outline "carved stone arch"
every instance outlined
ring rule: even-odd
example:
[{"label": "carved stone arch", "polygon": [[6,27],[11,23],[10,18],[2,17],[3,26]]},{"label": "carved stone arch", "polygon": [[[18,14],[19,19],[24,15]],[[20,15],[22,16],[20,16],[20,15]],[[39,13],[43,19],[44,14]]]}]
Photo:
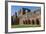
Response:
[{"label": "carved stone arch", "polygon": [[39,19],[36,19],[36,24],[39,25],[40,24]]},{"label": "carved stone arch", "polygon": [[33,19],[32,22],[33,26],[35,23],[35,21]]}]

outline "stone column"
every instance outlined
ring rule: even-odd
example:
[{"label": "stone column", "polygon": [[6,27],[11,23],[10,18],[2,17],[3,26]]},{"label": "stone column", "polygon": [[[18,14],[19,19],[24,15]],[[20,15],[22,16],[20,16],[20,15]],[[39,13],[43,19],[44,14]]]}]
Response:
[{"label": "stone column", "polygon": [[23,25],[23,22],[24,18],[20,18],[19,24],[22,25]]}]

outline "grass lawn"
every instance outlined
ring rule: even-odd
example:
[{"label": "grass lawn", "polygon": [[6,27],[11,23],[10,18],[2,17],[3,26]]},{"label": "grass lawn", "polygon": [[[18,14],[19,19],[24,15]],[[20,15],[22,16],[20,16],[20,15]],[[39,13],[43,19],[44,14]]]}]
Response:
[{"label": "grass lawn", "polygon": [[11,25],[11,28],[20,28],[31,27],[40,27],[40,25]]}]

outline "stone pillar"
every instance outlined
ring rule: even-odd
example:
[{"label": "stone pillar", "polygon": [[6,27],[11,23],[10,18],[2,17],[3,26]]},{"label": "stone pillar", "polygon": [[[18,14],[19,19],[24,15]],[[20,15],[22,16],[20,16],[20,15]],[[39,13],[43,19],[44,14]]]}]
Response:
[{"label": "stone pillar", "polygon": [[23,25],[23,22],[24,18],[21,19],[21,17],[19,23],[21,25]]}]

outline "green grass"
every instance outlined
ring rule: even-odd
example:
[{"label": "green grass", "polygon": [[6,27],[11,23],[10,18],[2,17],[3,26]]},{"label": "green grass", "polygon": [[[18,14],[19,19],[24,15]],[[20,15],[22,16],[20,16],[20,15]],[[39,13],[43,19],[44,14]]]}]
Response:
[{"label": "green grass", "polygon": [[11,25],[11,28],[20,28],[31,27],[40,27],[40,25]]}]

